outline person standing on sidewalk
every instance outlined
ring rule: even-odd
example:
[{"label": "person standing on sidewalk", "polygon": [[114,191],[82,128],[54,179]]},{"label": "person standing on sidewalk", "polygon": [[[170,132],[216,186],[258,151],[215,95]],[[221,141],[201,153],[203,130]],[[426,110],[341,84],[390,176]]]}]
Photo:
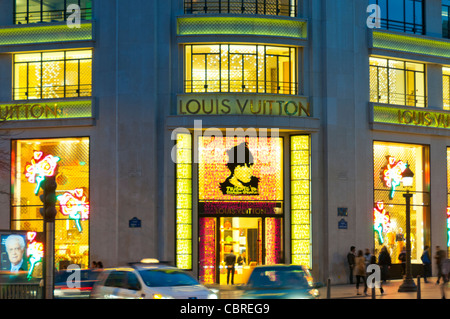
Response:
[{"label": "person standing on sidewalk", "polygon": [[379,267],[380,265],[381,275],[381,282],[386,282],[389,278],[389,270],[391,266],[391,258],[387,249],[386,246],[383,246],[379,255],[378,262]]},{"label": "person standing on sidewalk", "polygon": [[350,251],[347,255],[347,260],[349,267],[349,273],[350,271],[349,278],[350,284],[353,284],[353,275],[355,264],[355,250],[356,252],[355,246],[351,246]]},{"label": "person standing on sidewalk", "polygon": [[440,246],[436,246],[436,253],[435,257],[436,263],[438,270],[437,280],[436,284],[439,284],[440,282],[440,278],[442,277],[444,281],[444,277],[442,269],[442,264],[446,258],[446,254],[444,250],[440,249]]},{"label": "person standing on sidewalk", "polygon": [[423,263],[423,270],[424,282],[427,283],[429,283],[428,282],[427,278],[431,276],[431,261],[430,257],[429,248],[428,246],[424,246],[424,251],[421,257],[421,259]]},{"label": "person standing on sidewalk", "polygon": [[360,279],[361,280],[362,280],[364,284],[364,293],[367,297],[367,292],[366,271],[366,260],[363,254],[363,250],[359,250],[356,257],[355,258],[355,267],[354,267],[356,279],[356,285],[357,295],[360,295],[359,290]]}]

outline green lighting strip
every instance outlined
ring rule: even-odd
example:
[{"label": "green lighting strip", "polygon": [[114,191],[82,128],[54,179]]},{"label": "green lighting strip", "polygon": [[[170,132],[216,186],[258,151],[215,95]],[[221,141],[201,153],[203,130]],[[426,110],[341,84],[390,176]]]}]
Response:
[{"label": "green lighting strip", "polygon": [[433,38],[414,35],[414,36],[396,33],[389,31],[372,31],[371,36],[372,43],[371,48],[384,49],[403,52],[423,55],[437,57],[450,58],[450,41],[443,39]]},{"label": "green lighting strip", "polygon": [[80,28],[69,28],[66,24],[36,25],[25,25],[10,27],[6,27],[0,28],[0,46],[13,45],[44,43],[66,42],[75,41],[84,41],[93,39],[92,28],[92,22],[84,22],[86,23],[81,23]]},{"label": "green lighting strip", "polygon": [[0,121],[15,121],[38,120],[59,119],[90,118],[93,116],[92,108],[92,100],[55,101],[42,102],[44,101],[27,101],[26,103],[18,104],[0,104]]},{"label": "green lighting strip", "polygon": [[303,39],[307,39],[307,23],[305,20],[276,18],[248,17],[215,17],[181,17],[177,19],[177,35],[250,35],[273,36],[290,37]]}]

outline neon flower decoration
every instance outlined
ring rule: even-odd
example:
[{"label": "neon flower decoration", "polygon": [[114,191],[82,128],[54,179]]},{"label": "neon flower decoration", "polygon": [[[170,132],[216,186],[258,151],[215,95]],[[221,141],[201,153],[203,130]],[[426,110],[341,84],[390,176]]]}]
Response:
[{"label": "neon flower decoration", "polygon": [[54,176],[57,165],[61,158],[54,156],[50,155],[46,155],[40,151],[35,151],[31,162],[26,164],[25,171],[25,175],[30,183],[36,183],[37,185],[34,191],[36,195],[38,194],[41,184],[45,179],[47,177]]},{"label": "neon flower decoration", "polygon": [[43,259],[44,255],[44,244],[36,241],[35,240],[37,233],[35,232],[28,232],[27,235],[27,241],[30,243],[28,244],[27,253],[28,259],[30,263],[30,268],[27,275],[28,279],[31,279],[33,271],[34,271],[35,265]]},{"label": "neon flower decoration", "polygon": [[385,211],[384,204],[382,201],[378,201],[380,202],[377,202],[374,208],[374,229],[378,234],[379,243],[381,246],[384,242],[383,235],[390,227],[390,217],[389,213]]},{"label": "neon flower decoration", "polygon": [[79,232],[82,232],[82,229],[80,221],[89,219],[90,206],[83,189],[79,188],[72,191],[65,192],[64,194],[57,197],[60,203],[61,213],[66,216],[75,221]]},{"label": "neon flower decoration", "polygon": [[388,162],[387,166],[383,170],[383,179],[386,187],[390,187],[391,189],[389,196],[390,199],[393,199],[395,192],[395,188],[401,184],[402,178],[402,174],[408,165],[400,160],[396,161],[395,157],[388,156]]}]

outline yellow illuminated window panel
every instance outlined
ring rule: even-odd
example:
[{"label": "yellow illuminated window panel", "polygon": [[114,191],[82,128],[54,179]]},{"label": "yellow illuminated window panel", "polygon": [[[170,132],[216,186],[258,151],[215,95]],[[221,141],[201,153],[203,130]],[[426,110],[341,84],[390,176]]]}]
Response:
[{"label": "yellow illuminated window panel", "polygon": [[185,49],[185,93],[210,92],[234,92],[288,94],[297,94],[298,88],[297,77],[297,48],[242,44],[220,44],[215,45],[205,44],[187,45]]},{"label": "yellow illuminated window panel", "polygon": [[192,269],[192,164],[191,160],[192,154],[192,138],[190,134],[178,134],[176,143],[176,264],[177,268],[189,270]]},{"label": "yellow illuminated window panel", "polygon": [[373,102],[420,107],[427,107],[427,101],[426,92],[425,69],[424,64],[408,62],[402,60],[398,60],[370,57],[370,101]]},{"label": "yellow illuminated window panel", "polygon": [[292,251],[291,262],[294,264],[305,265],[312,268],[311,259],[311,212],[310,195],[311,191],[310,168],[310,135],[299,135],[297,136],[291,136],[291,221],[291,243]]},{"label": "yellow illuminated window panel", "polygon": [[30,53],[16,54],[14,57],[14,86],[13,90],[14,100],[47,99],[54,99],[70,97],[83,97],[92,95],[92,50],[75,50],[73,51],[55,51],[36,53]]}]

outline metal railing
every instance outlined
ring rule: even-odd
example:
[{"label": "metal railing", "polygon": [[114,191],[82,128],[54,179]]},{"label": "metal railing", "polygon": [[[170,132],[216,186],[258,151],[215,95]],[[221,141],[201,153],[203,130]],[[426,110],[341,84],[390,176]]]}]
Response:
[{"label": "metal railing", "polygon": [[31,87],[21,87],[13,89],[13,94],[14,100],[44,99],[62,98],[77,97],[88,97],[92,96],[92,85],[88,84],[81,84],[77,85],[55,86]]},{"label": "metal railing", "polygon": [[417,107],[427,107],[427,97],[413,94],[412,94],[378,91],[375,90],[370,92],[370,101],[373,102],[389,104],[400,105],[410,106]]},{"label": "metal railing", "polygon": [[241,93],[257,93],[280,94],[294,95],[298,93],[298,84],[294,82],[266,81],[244,80],[185,80],[185,92],[188,93],[230,93],[234,92]]},{"label": "metal railing", "polygon": [[[33,23],[54,22],[60,22],[68,20],[66,19],[73,13],[63,10],[53,10],[49,11],[44,11],[22,12],[15,12],[14,23],[17,24],[29,24]],[[92,8],[81,8],[81,20],[92,20]]]},{"label": "metal railing", "polygon": [[38,284],[25,284],[27,283],[19,284],[6,284],[2,283],[4,284],[0,284],[0,299],[43,299],[43,288]]},{"label": "metal railing", "polygon": [[295,17],[297,16],[297,0],[293,1],[289,0],[184,0],[184,10],[185,14],[250,14],[271,15],[275,15]]}]

